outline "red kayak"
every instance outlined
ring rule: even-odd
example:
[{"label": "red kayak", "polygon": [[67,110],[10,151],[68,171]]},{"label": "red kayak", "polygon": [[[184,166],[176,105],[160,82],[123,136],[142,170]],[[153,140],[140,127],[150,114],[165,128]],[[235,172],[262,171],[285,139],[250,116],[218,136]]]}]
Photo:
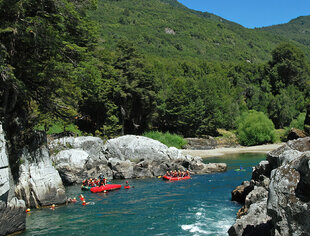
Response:
[{"label": "red kayak", "polygon": [[92,187],[90,190],[91,192],[96,193],[105,191],[109,191],[117,189],[120,189],[121,187],[121,185],[117,184],[107,184],[104,186]]},{"label": "red kayak", "polygon": [[178,177],[173,177],[164,175],[163,178],[164,180],[173,181],[184,180],[192,178],[190,176]]}]

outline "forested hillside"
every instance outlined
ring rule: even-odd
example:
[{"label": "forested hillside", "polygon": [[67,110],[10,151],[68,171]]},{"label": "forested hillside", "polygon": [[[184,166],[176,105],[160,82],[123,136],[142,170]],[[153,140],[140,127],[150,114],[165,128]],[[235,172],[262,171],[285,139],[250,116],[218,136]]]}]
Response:
[{"label": "forested hillside", "polygon": [[239,118],[251,110],[261,112],[272,121],[276,128],[288,127],[292,121],[305,111],[306,104],[310,102],[310,72],[308,59],[305,54],[309,48],[284,37],[270,34],[261,30],[251,30],[208,13],[203,13],[190,10],[173,0],[99,0],[97,5],[96,1],[57,0],[22,0],[13,2],[4,0],[0,2],[0,50],[1,116],[11,131],[18,126],[29,132],[37,129],[52,133],[70,130],[78,134],[90,134],[105,137],[112,137],[124,134],[140,134],[149,130],[169,131],[187,136],[217,135],[217,128],[237,129]]},{"label": "forested hillside", "polygon": [[237,24],[208,13],[197,12],[186,8],[175,0],[153,0],[149,1],[133,0],[121,0],[119,1],[103,0],[98,1],[98,8],[93,17],[100,25],[100,32],[107,46],[114,49],[118,39],[124,38],[134,41],[139,47],[139,52],[151,56],[156,56],[168,58],[185,58],[193,60],[194,58],[205,59],[211,61],[243,61],[248,60],[252,62],[261,62],[271,58],[270,54],[273,48],[282,41],[289,41],[283,37],[245,28]]},{"label": "forested hillside", "polygon": [[290,39],[294,40],[308,47],[310,46],[310,16],[301,16],[297,18],[296,18],[285,24],[276,25],[268,27],[265,27],[260,30],[262,30]]}]

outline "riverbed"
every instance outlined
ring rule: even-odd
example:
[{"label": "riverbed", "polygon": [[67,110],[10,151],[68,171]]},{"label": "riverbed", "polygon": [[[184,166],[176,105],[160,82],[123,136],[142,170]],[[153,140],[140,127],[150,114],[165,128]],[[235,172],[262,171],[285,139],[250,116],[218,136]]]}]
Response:
[{"label": "riverbed", "polygon": [[[27,230],[21,235],[227,235],[227,231],[235,220],[236,213],[241,205],[231,201],[231,191],[243,181],[251,178],[252,167],[265,158],[266,154],[248,154],[225,155],[220,158],[207,158],[204,162],[226,162],[228,166],[228,171],[224,173],[196,175],[189,180],[174,182],[164,181],[160,178],[151,178],[135,180],[129,180],[129,184],[135,187],[127,190],[121,189],[106,193],[93,194],[89,192],[82,192],[79,185],[67,187],[67,196],[76,197],[82,193],[90,204],[83,207],[79,200],[74,204],[56,206],[56,210],[44,209],[32,210],[27,216]],[[125,184],[125,180],[114,180],[113,183]],[[234,171],[242,166],[246,171]]]}]

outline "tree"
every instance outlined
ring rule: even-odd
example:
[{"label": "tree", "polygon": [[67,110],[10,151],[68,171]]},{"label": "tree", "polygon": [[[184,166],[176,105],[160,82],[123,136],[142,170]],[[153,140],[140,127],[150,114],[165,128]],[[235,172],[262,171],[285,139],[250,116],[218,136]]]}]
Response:
[{"label": "tree", "polygon": [[117,95],[117,99],[116,103],[118,106],[122,115],[123,127],[125,133],[137,134],[141,134],[147,129],[150,122],[156,106],[156,94],[157,88],[154,82],[155,79],[150,66],[145,63],[144,58],[139,55],[132,42],[122,40],[118,43],[117,52],[117,58],[114,64],[115,69],[120,70],[120,75],[117,82],[118,82],[120,88]]},{"label": "tree", "polygon": [[292,85],[285,89],[281,89],[279,93],[275,96],[274,96],[269,105],[268,110],[269,116],[275,125],[276,128],[284,128],[284,127],[289,125],[291,121],[299,115],[304,109],[305,105],[304,94],[297,89],[298,88]]},{"label": "tree", "polygon": [[[16,100],[15,104],[18,104],[17,110],[25,109],[26,114],[31,111],[30,101],[35,101],[41,113],[52,114],[58,117],[70,119],[74,116],[80,96],[79,89],[76,85],[74,75],[74,71],[80,66],[80,62],[85,59],[88,51],[91,50],[96,41],[96,34],[92,23],[86,20],[86,10],[94,6],[94,1],[79,1],[63,0],[59,1],[51,0],[37,0],[9,1],[5,0],[0,2],[0,20],[1,24],[0,37],[0,44],[7,64],[6,68],[10,68],[17,86],[12,87],[17,91],[9,93],[11,102]],[[6,87],[1,88],[7,91],[10,86],[6,83]],[[4,115],[9,115],[8,109]],[[14,99],[17,93],[18,97]]]},{"label": "tree", "polygon": [[160,94],[160,100],[158,108],[158,113],[157,126],[159,130],[168,131],[174,133],[182,134],[185,136],[195,136],[198,129],[201,124],[205,110],[205,107],[203,106],[203,102],[200,96],[201,92],[197,87],[197,83],[193,79],[181,77],[179,78],[172,79],[171,83],[168,87],[163,89]]},{"label": "tree", "polygon": [[280,90],[289,86],[289,85],[293,85],[297,87],[301,91],[309,91],[310,89],[309,83],[310,79],[310,72],[309,63],[304,53],[298,48],[292,44],[288,43],[281,43],[277,48],[272,51],[272,59],[269,63],[268,70],[267,74],[269,74],[272,87],[274,95],[279,94]]}]

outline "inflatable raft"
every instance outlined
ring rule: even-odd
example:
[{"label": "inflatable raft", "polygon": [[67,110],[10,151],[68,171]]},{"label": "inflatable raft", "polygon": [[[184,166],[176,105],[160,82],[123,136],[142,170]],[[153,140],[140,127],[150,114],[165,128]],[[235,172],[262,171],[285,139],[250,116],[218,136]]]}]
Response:
[{"label": "inflatable raft", "polygon": [[173,181],[184,180],[192,178],[190,176],[178,177],[173,177],[164,175],[163,178],[164,180]]},{"label": "inflatable raft", "polygon": [[104,186],[92,187],[90,190],[91,192],[96,193],[105,191],[109,191],[117,189],[120,189],[121,187],[121,185],[117,184],[107,184]]}]

